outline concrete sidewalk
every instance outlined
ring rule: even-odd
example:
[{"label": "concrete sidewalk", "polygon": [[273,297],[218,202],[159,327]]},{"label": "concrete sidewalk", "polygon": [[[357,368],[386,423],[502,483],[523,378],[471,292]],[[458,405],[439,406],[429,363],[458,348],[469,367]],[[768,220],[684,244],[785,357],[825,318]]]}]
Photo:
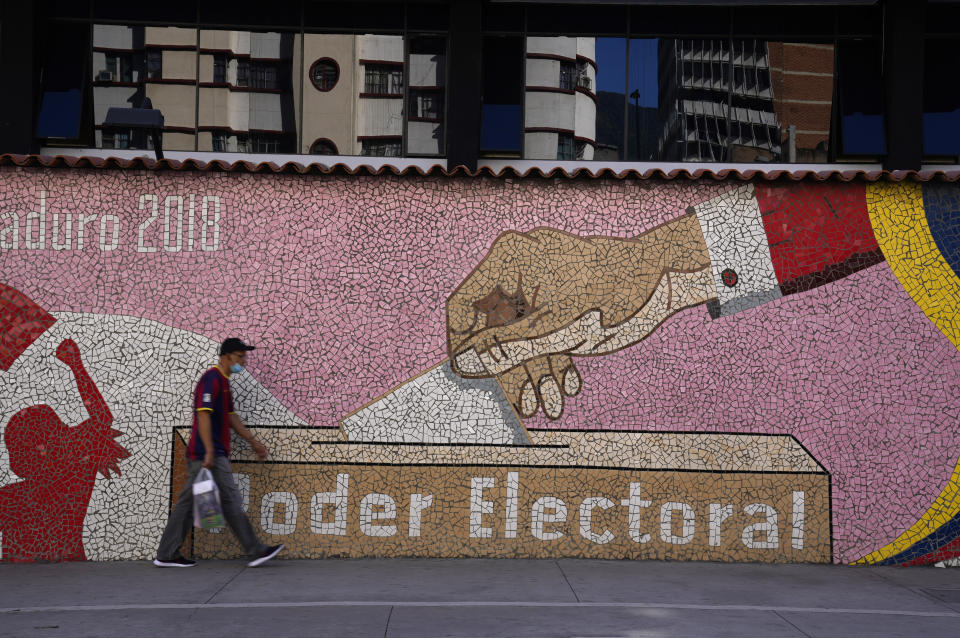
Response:
[{"label": "concrete sidewalk", "polygon": [[146,562],[0,565],[0,636],[148,636],[152,635],[405,637],[465,636],[634,636],[809,636],[960,636],[960,569],[912,568],[856,568],[837,566],[562,560],[345,560],[275,561],[256,569],[245,568],[245,563],[208,561],[190,569],[159,569]]}]

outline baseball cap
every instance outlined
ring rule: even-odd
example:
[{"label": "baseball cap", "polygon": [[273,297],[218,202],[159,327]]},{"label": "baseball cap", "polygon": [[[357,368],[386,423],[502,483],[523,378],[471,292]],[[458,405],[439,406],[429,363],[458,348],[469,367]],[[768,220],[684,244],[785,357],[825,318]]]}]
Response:
[{"label": "baseball cap", "polygon": [[256,347],[245,344],[240,338],[228,338],[222,342],[220,349],[220,355],[224,355],[242,351],[250,351],[255,349]]}]

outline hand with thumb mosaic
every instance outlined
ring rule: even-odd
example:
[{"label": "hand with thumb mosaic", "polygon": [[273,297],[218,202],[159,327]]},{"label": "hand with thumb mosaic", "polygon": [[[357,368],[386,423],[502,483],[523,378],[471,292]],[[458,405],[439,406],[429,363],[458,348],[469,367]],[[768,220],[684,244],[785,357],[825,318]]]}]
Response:
[{"label": "hand with thumb mosaic", "polygon": [[643,340],[674,312],[715,298],[709,255],[696,217],[689,214],[634,238],[582,237],[543,227],[526,233],[508,232],[499,236],[481,262],[450,296],[447,303],[447,340],[452,369],[463,377],[496,377],[511,402],[523,418],[533,416],[540,409],[553,420],[562,414],[565,398],[578,394],[583,384],[572,357],[606,355]]}]

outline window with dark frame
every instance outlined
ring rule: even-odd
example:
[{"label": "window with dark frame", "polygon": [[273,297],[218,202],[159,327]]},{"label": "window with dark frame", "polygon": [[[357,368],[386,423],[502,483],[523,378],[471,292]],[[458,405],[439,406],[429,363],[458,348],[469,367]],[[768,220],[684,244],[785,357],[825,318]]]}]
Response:
[{"label": "window with dark frame", "polygon": [[236,86],[241,87],[245,87],[249,86],[250,78],[250,64],[249,60],[243,59],[237,60],[237,75]]},{"label": "window with dark frame", "polygon": [[275,90],[280,88],[280,74],[276,63],[256,61],[249,64],[249,87],[252,88]]},{"label": "window with dark frame", "polygon": [[443,95],[441,91],[433,90],[420,90],[411,88],[409,98],[410,106],[409,117],[413,118],[437,121],[442,120],[443,114]]},{"label": "window with dark frame", "polygon": [[432,119],[439,119],[441,115],[440,96],[433,93],[422,93],[419,97],[419,113],[420,117]]},{"label": "window with dark frame", "polygon": [[116,55],[109,54],[105,56],[105,70],[100,73],[97,78],[100,81],[104,81],[113,82],[118,81],[118,63]]},{"label": "window with dark frame", "polygon": [[151,137],[138,130],[130,129],[119,129],[111,127],[102,129],[101,134],[101,142],[100,147],[106,149],[138,149],[153,150],[153,146]]},{"label": "window with dark frame", "polygon": [[576,159],[576,151],[574,141],[574,137],[572,133],[557,133],[557,160],[572,160]]},{"label": "window with dark frame", "polygon": [[339,66],[332,58],[322,58],[313,63],[310,70],[310,77],[313,84],[316,89],[323,92],[330,91],[337,83],[339,79]]},{"label": "window with dark frame", "polygon": [[559,78],[559,88],[566,90],[574,90],[577,84],[577,67],[576,63],[565,61],[560,61]]},{"label": "window with dark frame", "polygon": [[328,139],[318,139],[310,146],[310,153],[314,155],[338,155],[339,153],[338,149],[335,143]]},{"label": "window with dark frame", "polygon": [[400,157],[402,150],[402,143],[400,139],[392,139],[375,138],[361,140],[362,156]]},{"label": "window with dark frame", "polygon": [[162,79],[162,51],[158,49],[147,49],[145,56],[146,58],[146,70],[147,78],[153,80]]},{"label": "window with dark frame", "polygon": [[758,88],[760,92],[765,92],[770,90],[771,86],[770,73],[769,69],[758,70]]},{"label": "window with dark frame", "polygon": [[584,160],[586,152],[587,142],[582,140],[576,140],[575,145],[576,146],[575,153],[575,159],[580,160]]},{"label": "window with dark frame", "polygon": [[447,44],[446,38],[433,35],[416,35],[408,38],[404,81],[408,96],[405,108],[407,119],[404,128],[404,145],[402,151],[408,156],[423,156],[442,157],[445,153],[444,117],[445,113],[446,57]]},{"label": "window with dark frame", "polygon": [[133,82],[132,53],[108,53],[105,57],[105,62],[107,74],[100,77],[98,79],[114,82],[119,82],[128,83]]},{"label": "window with dark frame", "polygon": [[403,95],[403,68],[399,65],[373,64],[364,64],[364,93],[386,95]]},{"label": "window with dark frame", "polygon": [[280,152],[281,136],[277,134],[267,133],[251,133],[249,137],[249,152],[254,153],[276,153]]},{"label": "window with dark frame", "polygon": [[226,83],[226,72],[227,60],[225,54],[215,54],[213,62],[213,82],[220,84]]},{"label": "window with dark frame", "polygon": [[576,83],[577,87],[591,91],[592,91],[592,85],[591,80],[588,74],[588,62],[581,60],[577,62],[577,70]]}]

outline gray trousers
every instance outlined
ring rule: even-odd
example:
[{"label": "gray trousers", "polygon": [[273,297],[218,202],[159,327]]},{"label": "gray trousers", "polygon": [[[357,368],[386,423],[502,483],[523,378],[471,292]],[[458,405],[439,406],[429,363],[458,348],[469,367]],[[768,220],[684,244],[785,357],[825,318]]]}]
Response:
[{"label": "gray trousers", "polygon": [[[234,479],[228,459],[218,455],[215,459],[215,467],[210,470],[219,490],[225,520],[248,555],[252,558],[263,553],[267,546],[259,540],[242,508],[242,499]],[[161,560],[169,560],[176,557],[193,523],[193,483],[202,468],[202,461],[188,459],[188,478],[169,517],[157,551],[157,558]]]}]

